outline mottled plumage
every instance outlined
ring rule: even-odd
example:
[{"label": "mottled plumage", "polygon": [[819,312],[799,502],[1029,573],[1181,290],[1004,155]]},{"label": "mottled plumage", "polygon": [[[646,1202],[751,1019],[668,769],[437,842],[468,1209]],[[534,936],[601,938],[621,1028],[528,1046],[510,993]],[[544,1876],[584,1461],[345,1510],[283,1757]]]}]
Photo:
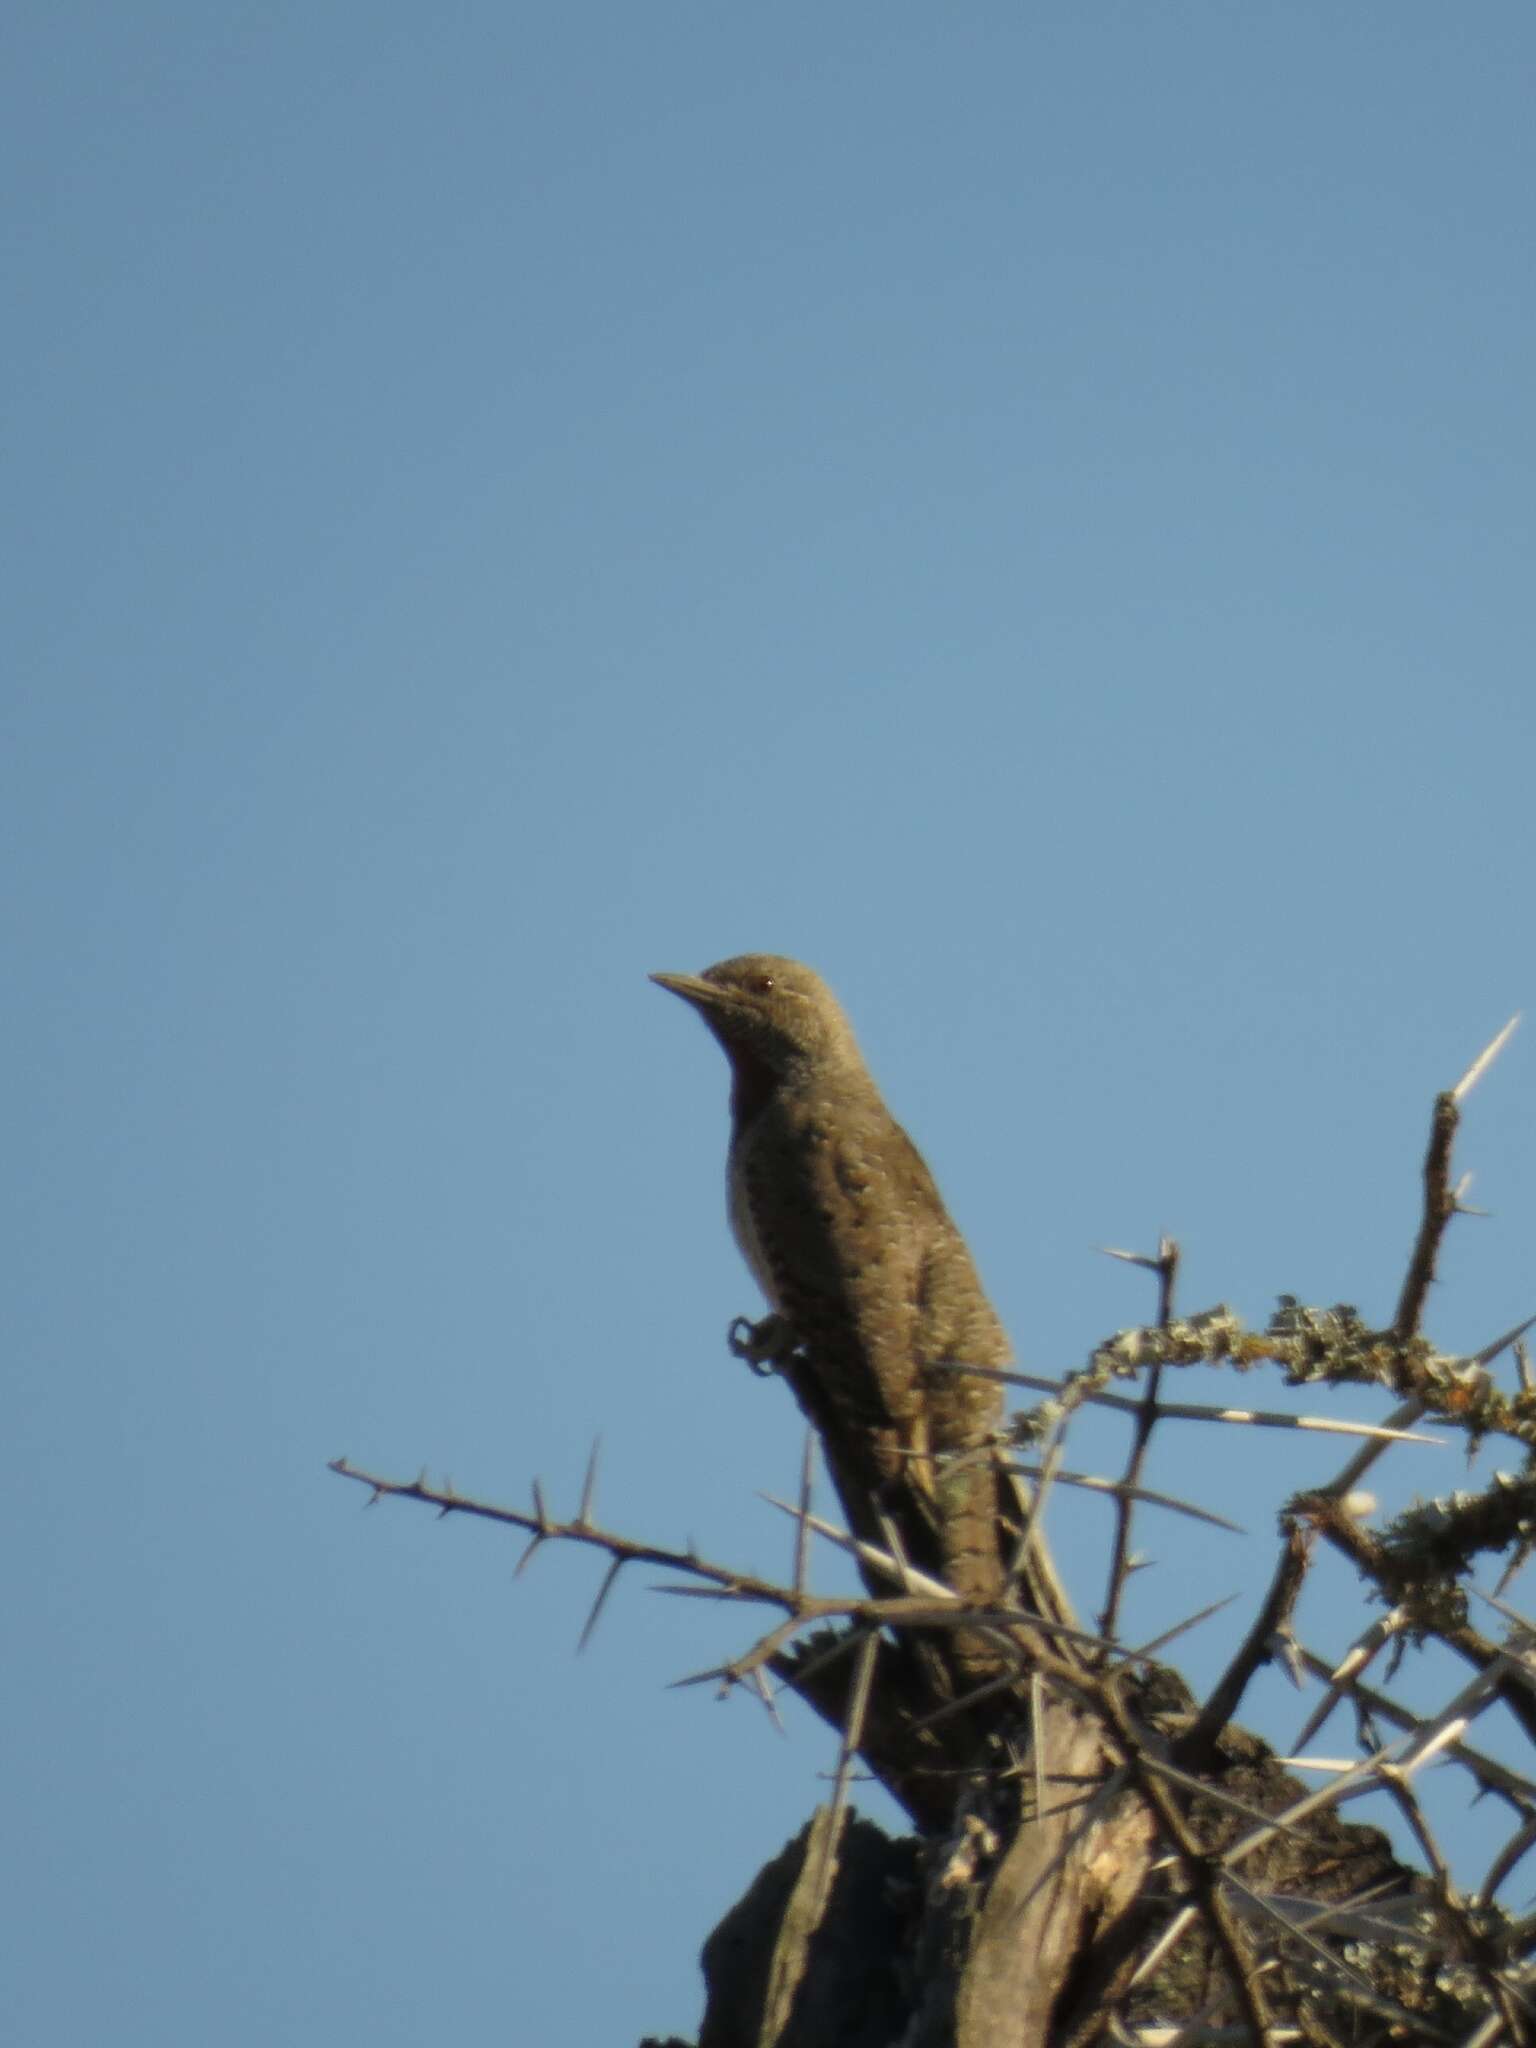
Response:
[{"label": "mottled plumage", "polygon": [[[942,1577],[968,1601],[996,1601],[1005,1580],[1005,1495],[986,1446],[1002,1420],[1002,1389],[994,1382],[931,1369],[947,1361],[1000,1368],[1011,1358],[1008,1342],[925,1163],[886,1107],[866,1067],[845,1015],[819,976],[793,960],[748,954],[719,963],[698,976],[653,977],[697,1008],[727,1054],[733,1077],[728,1209],[738,1241],[771,1306],[796,1341],[782,1368],[819,1433],[850,1524],[858,1535],[884,1545],[883,1517],[893,1525],[911,1562]],[[1031,1566],[1021,1590],[1036,1611],[1060,1614],[1059,1593]]]}]

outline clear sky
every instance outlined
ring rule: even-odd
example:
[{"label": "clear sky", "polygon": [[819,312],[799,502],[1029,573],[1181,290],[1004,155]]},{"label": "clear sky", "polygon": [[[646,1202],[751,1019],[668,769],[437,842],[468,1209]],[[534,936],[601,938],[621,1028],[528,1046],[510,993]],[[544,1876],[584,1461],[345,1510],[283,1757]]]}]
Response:
[{"label": "clear sky", "polygon": [[[1535,17],[1525,4],[630,6],[60,5],[22,7],[5,31],[4,626],[6,1668],[8,2025],[37,2048],[491,2040],[579,2048],[696,2026],[698,1940],[817,1797],[830,1739],[666,1682],[744,1644],[749,1619],[622,1584],[593,1646],[571,1655],[597,1566],[547,1553],[514,1589],[507,1539],[360,1496],[323,1469],[336,1453],[520,1502],[535,1471],[572,1506],[592,1432],[604,1433],[603,1513],[636,1532],[780,1570],[787,1536],[755,1491],[792,1486],[800,1432],[785,1395],[724,1357],[727,1319],[758,1304],[722,1217],[725,1067],[694,1019],[644,977],[756,948],[804,956],[839,987],[892,1102],[930,1157],[1031,1369],[1060,1371],[1152,1306],[1146,1285],[1090,1248],[1182,1237],[1188,1306],[1225,1298],[1262,1320],[1279,1289],[1389,1315],[1410,1234],[1429,1099],[1536,989],[1532,934]],[[1536,1048],[1527,1032],[1473,1099],[1462,1157],[1493,1220],[1458,1227],[1430,1330],[1468,1351],[1531,1309]],[[1153,1474],[1235,1506],[1252,1536],[1213,1544],[1147,1523],[1146,1625],[1267,1575],[1278,1499],[1338,1459],[1186,1434]],[[1106,1516],[1059,1522],[1067,1575],[1091,1607]],[[1455,1486],[1460,1460],[1425,1450],[1403,1485]]]}]

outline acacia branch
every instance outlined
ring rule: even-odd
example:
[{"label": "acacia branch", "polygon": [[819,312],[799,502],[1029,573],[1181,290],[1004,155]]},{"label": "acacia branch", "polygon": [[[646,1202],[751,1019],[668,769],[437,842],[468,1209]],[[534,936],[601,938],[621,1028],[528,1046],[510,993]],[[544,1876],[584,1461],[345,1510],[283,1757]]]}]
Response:
[{"label": "acacia branch", "polygon": [[1305,1531],[1293,1524],[1289,1529],[1270,1588],[1243,1643],[1209,1695],[1194,1724],[1177,1746],[1179,1760],[1187,1769],[1208,1761],[1219,1733],[1233,1720],[1245,1690],[1261,1664],[1269,1659],[1274,1632],[1290,1617],[1307,1569],[1311,1547]]},{"label": "acacia branch", "polygon": [[[1116,1518],[1106,1596],[1099,1624],[1102,1635],[1115,1638],[1119,1611],[1130,1569],[1130,1538],[1136,1497],[1153,1431],[1158,1418],[1163,1366],[1156,1364],[1150,1367],[1120,1488],[1117,1493]],[[1171,1323],[1180,1249],[1175,1240],[1165,1235],[1160,1241],[1157,1259],[1149,1264],[1159,1277],[1157,1327],[1165,1332]]]},{"label": "acacia branch", "polygon": [[1420,1224],[1392,1326],[1400,1341],[1406,1341],[1416,1334],[1429,1288],[1433,1283],[1444,1232],[1460,1204],[1450,1178],[1452,1150],[1460,1119],[1460,1104],[1510,1038],[1519,1020],[1518,1014],[1507,1023],[1452,1088],[1438,1096],[1433,1107],[1430,1136],[1423,1169],[1424,1200]]},{"label": "acacia branch", "polygon": [[[1303,1667],[1351,1702],[1358,1714],[1383,1720],[1407,1732],[1420,1732],[1428,1725],[1423,1716],[1417,1715],[1380,1690],[1367,1684],[1353,1672],[1344,1672],[1304,1646],[1297,1646]],[[1448,1752],[1473,1778],[1480,1793],[1492,1793],[1505,1800],[1523,1821],[1536,1822],[1536,1787],[1528,1778],[1459,1739],[1448,1746]],[[1292,1768],[1303,1760],[1292,1758]]]},{"label": "acacia branch", "polygon": [[[1479,1671],[1507,1661],[1506,1652],[1464,1619],[1464,1602],[1458,1588],[1431,1607],[1417,1597],[1425,1589],[1405,1579],[1400,1563],[1393,1556],[1387,1544],[1367,1530],[1325,1496],[1300,1496],[1292,1507],[1309,1518],[1325,1539],[1354,1565],[1360,1573],[1391,1605],[1401,1602],[1409,1607],[1416,1627],[1439,1640]],[[1526,1684],[1506,1675],[1500,1682],[1498,1693],[1531,1741],[1536,1744],[1536,1700]]]},{"label": "acacia branch", "polygon": [[[1476,2041],[1521,2037],[1525,1928],[1492,1903],[1497,1886],[1536,1840],[1536,1785],[1469,1748],[1461,1736],[1496,1698],[1536,1744],[1536,1684],[1529,1669],[1467,1622],[1464,1587],[1476,1555],[1529,1542],[1536,1523],[1536,1385],[1522,1363],[1520,1390],[1505,1395],[1485,1368],[1522,1330],[1511,1331],[1471,1359],[1440,1354],[1419,1332],[1451,1218],[1462,1206],[1451,1163],[1463,1098],[1508,1036],[1508,1028],[1433,1106],[1419,1221],[1391,1324],[1374,1330],[1349,1307],[1312,1308],[1287,1297],[1262,1331],[1222,1307],[1176,1315],[1177,1245],[1163,1238],[1156,1259],[1121,1253],[1159,1276],[1156,1326],[1116,1332],[1063,1380],[961,1365],[946,1368],[1036,1389],[1049,1397],[1016,1424],[1012,1441],[1048,1445],[1040,1469],[1006,1463],[995,1439],[975,1454],[1039,1482],[1032,1499],[1021,1488],[1022,1536],[1000,1507],[997,1526],[1019,1549],[1002,1598],[972,1607],[903,1552],[908,1529],[875,1494],[853,1499],[848,1529],[812,1513],[810,1437],[795,1503],[775,1502],[796,1524],[789,1584],[624,1535],[596,1522],[596,1445],[574,1518],[552,1516],[536,1481],[530,1509],[506,1508],[428,1482],[387,1480],[337,1459],[331,1469],[370,1492],[505,1525],[529,1538],[519,1570],[546,1541],[584,1544],[607,1561],[581,1640],[586,1642],[626,1564],[649,1564],[674,1577],[655,1591],[773,1609],[761,1635],[738,1655],[677,1683],[753,1687],[772,1709],[774,1681],[796,1693],[839,1732],[835,1788],[806,1856],[793,1942],[778,1944],[773,2011],[787,2024],[812,1944],[840,1918],[837,1864],[856,1758],[862,1758],[942,1851],[953,1904],[932,1924],[970,1939],[960,1888],[974,1889],[977,1915],[1028,1911],[1060,1947],[1049,1975],[1056,2041],[1149,2038],[1148,2000],[1172,1999],[1159,2040],[1332,2041],[1342,2007],[1410,2036],[1421,2015],[1393,1998],[1405,1981],[1360,1956],[1378,1945],[1426,1971],[1465,1978],[1436,2011],[1477,2012]],[[1134,1508],[1141,1500],[1205,1516],[1140,1484],[1157,1424],[1176,1420],[1350,1434],[1366,1444],[1332,1484],[1287,1504],[1281,1553],[1257,1614],[1202,1705],[1167,1667],[1117,1642],[1131,1574]],[[1437,1717],[1420,1718],[1363,1684],[1364,1651],[1331,1664],[1295,1646],[1329,1690],[1307,1733],[1344,1697],[1357,1713],[1355,1758],[1289,1760],[1331,1779],[1312,1793],[1234,1720],[1252,1682],[1288,1626],[1319,1533],[1401,1614],[1400,1645],[1432,1636],[1474,1665],[1477,1675]],[[1428,1412],[1475,1441],[1501,1433],[1533,1454],[1524,1472],[1472,1496],[1420,1506],[1382,1535],[1363,1528],[1346,1503],[1356,1477],[1397,1442]],[[1032,1614],[1012,1597],[1048,1489],[1054,1481],[1111,1492],[1116,1503],[1098,1635]],[[1516,1830],[1471,1903],[1459,1895],[1412,1785],[1413,1774],[1444,1751],[1515,1808]],[[1166,1368],[1198,1364],[1279,1367],[1286,1383],[1386,1387],[1400,1403],[1387,1425],[1165,1400]],[[1066,1423],[1088,1401],[1128,1414],[1134,1431],[1119,1480],[1060,1469]],[[1428,1877],[1337,1817],[1347,1800],[1383,1790],[1398,1804]],[[818,1534],[855,1557],[872,1592],[824,1599],[809,1591],[810,1547]],[[997,1643],[1003,1674],[964,1695],[938,1638],[962,1629]],[[778,1360],[816,1425],[822,1412],[788,1356]],[[1408,1732],[1380,1744],[1370,1714]],[[1013,1892],[989,1873],[1011,1861]],[[991,1960],[1006,1994],[1019,1981]]]},{"label": "acacia branch", "polygon": [[1393,1327],[1398,1339],[1405,1341],[1416,1333],[1426,1297],[1433,1280],[1441,1242],[1457,1204],[1450,1183],[1451,1153],[1461,1114],[1455,1092],[1447,1091],[1436,1098],[1432,1117],[1430,1138],[1423,1169],[1424,1199],[1421,1221],[1398,1302]]},{"label": "acacia branch", "polygon": [[708,1582],[720,1597],[777,1605],[796,1612],[803,1603],[808,1619],[848,1611],[848,1604],[806,1598],[802,1603],[791,1588],[701,1558],[694,1549],[682,1550],[645,1543],[601,1527],[591,1520],[591,1465],[578,1518],[565,1522],[548,1514],[537,1480],[533,1487],[534,1505],[530,1510],[514,1509],[460,1494],[447,1482],[435,1488],[423,1476],[406,1483],[361,1470],[344,1457],[329,1461],[328,1470],[370,1488],[369,1506],[384,1498],[412,1500],[437,1509],[441,1518],[455,1513],[527,1531],[534,1539],[532,1548],[548,1541],[570,1542],[600,1550],[617,1564],[648,1563]]}]

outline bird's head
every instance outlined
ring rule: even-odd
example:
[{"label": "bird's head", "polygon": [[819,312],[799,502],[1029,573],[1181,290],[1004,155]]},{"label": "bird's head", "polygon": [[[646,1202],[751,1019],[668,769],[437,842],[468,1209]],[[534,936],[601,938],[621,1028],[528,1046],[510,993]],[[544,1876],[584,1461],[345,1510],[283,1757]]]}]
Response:
[{"label": "bird's head", "polygon": [[716,963],[697,976],[666,973],[653,974],[650,979],[684,999],[698,1011],[739,1072],[749,1067],[776,1081],[796,1072],[859,1062],[859,1053],[847,1018],[826,984],[809,968],[791,959],[767,954],[747,954]]}]

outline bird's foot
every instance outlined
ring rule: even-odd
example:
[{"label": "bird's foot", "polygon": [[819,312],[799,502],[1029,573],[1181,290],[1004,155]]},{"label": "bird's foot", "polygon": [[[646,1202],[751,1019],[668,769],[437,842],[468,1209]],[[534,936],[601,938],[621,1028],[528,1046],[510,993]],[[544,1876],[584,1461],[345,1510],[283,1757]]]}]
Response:
[{"label": "bird's foot", "polygon": [[797,1349],[795,1336],[787,1321],[777,1314],[770,1314],[756,1323],[745,1317],[735,1317],[728,1329],[728,1345],[732,1355],[744,1361],[757,1376],[770,1376],[781,1371]]}]

